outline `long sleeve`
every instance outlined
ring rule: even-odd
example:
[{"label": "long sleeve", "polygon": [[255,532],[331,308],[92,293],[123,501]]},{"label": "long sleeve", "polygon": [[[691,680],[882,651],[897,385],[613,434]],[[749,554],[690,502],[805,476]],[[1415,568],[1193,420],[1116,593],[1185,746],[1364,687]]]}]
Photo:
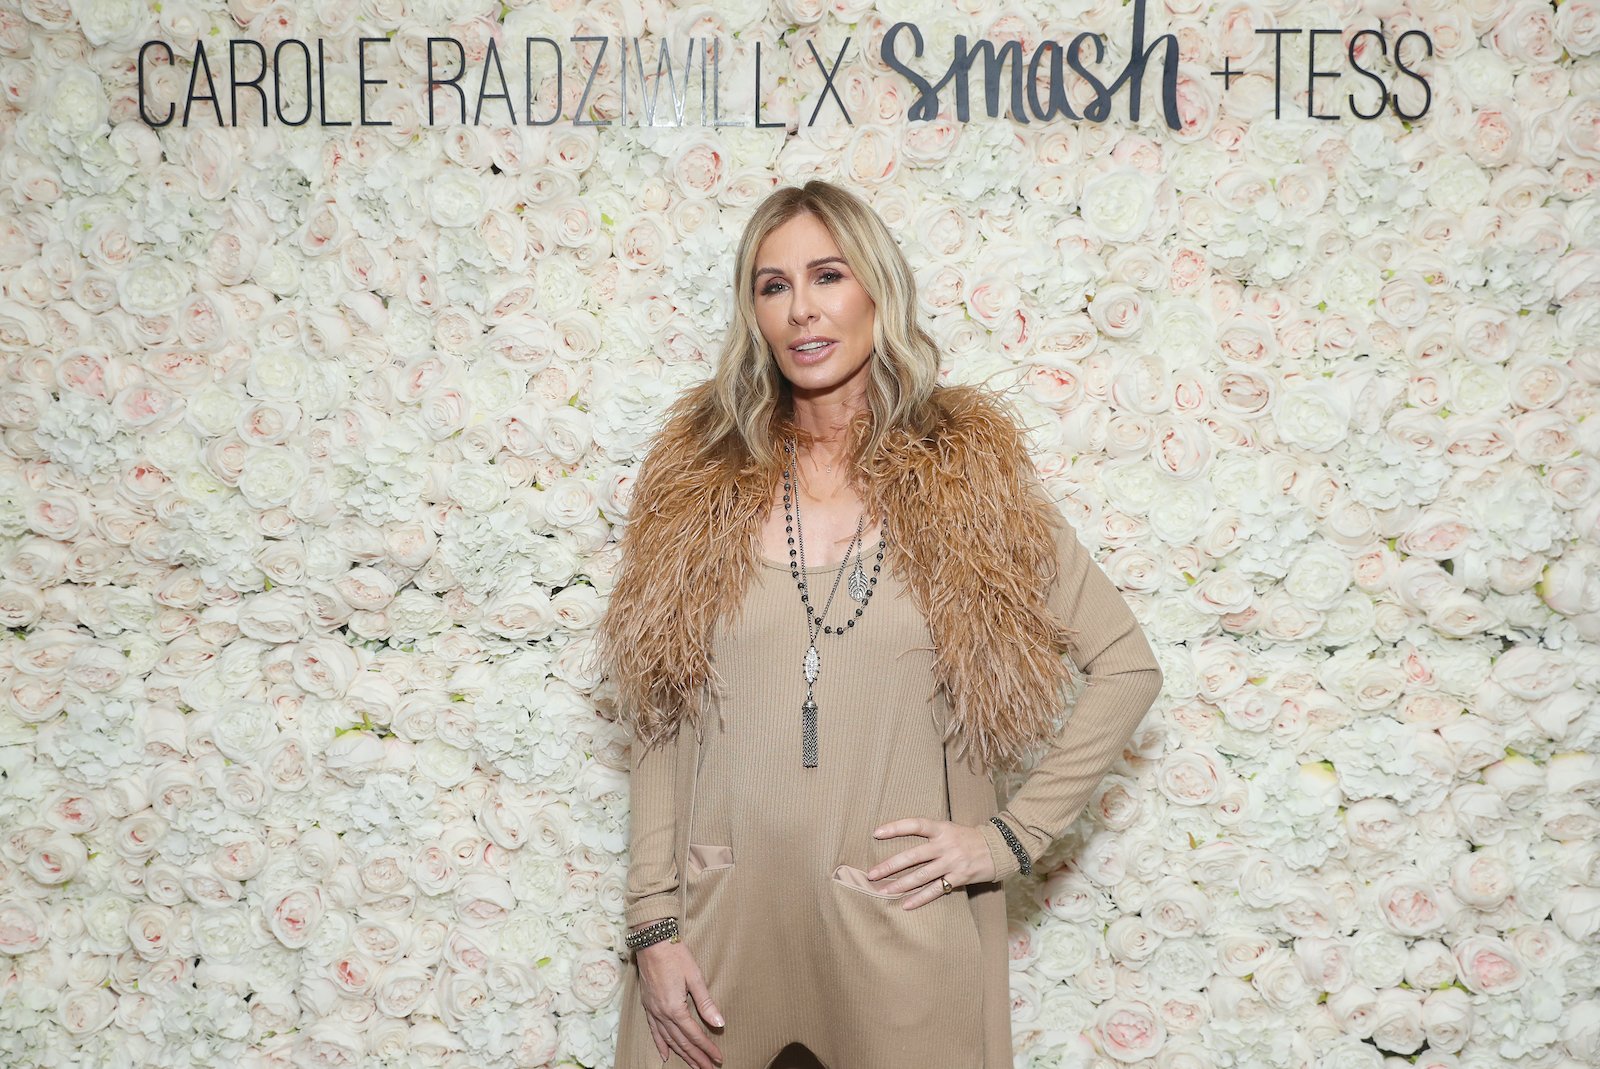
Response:
[{"label": "long sleeve", "polygon": [[[1162,678],[1155,656],[1127,603],[1063,518],[1055,534],[1059,566],[1048,604],[1060,622],[1077,631],[1067,653],[1086,679],[1065,727],[997,815],[1011,828],[1032,861],[1072,824],[1143,719],[1161,690]],[[982,826],[999,881],[1020,870],[1020,864],[994,823],[985,821]]]},{"label": "long sleeve", "polygon": [[630,856],[625,895],[625,926],[630,929],[644,922],[677,915],[679,878],[674,851],[675,831],[675,783],[676,753],[680,737],[686,732],[693,738],[692,727],[679,731],[671,741],[646,749],[636,736],[632,743],[630,761]]}]

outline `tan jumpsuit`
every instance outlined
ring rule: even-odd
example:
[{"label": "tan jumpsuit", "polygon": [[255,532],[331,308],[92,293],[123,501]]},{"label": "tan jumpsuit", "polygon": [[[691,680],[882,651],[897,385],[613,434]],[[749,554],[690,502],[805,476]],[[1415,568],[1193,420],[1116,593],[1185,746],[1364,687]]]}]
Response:
[{"label": "tan jumpsuit", "polygon": [[[1062,731],[1008,801],[999,782],[948,757],[941,741],[949,699],[933,685],[934,644],[925,620],[886,557],[872,597],[847,634],[818,636],[818,768],[803,768],[801,727],[807,623],[788,563],[759,562],[735,612],[724,617],[713,639],[713,661],[725,688],[705,712],[699,737],[687,726],[668,746],[634,747],[626,926],[675,915],[727,1026],[708,1030],[724,1056],[723,1069],[789,1069],[774,1058],[792,1042],[804,1043],[828,1069],[1010,1069],[1011,1040],[1003,881],[1018,864],[986,817],[999,812],[1034,859],[1076,819],[1150,708],[1162,682],[1157,662],[1127,603],[1063,520],[1055,534],[1061,573],[1050,593],[1050,612],[1078,632],[1068,653],[1088,678]],[[873,838],[874,827],[914,815],[951,820],[983,830],[997,875],[909,911],[865,879],[865,871],[923,837]],[[661,1064],[643,1007],[637,968],[628,961],[623,972],[616,1069],[659,1069]],[[820,613],[837,568],[810,568],[811,603]],[[845,573],[824,622],[838,625],[854,616]],[[875,544],[863,562],[871,576]],[[668,1066],[687,1066],[673,1051]]]}]

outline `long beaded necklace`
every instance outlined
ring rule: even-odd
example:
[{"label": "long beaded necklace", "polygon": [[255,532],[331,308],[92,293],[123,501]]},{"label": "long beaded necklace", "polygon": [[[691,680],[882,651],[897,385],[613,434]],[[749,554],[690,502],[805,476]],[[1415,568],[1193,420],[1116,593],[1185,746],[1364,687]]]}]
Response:
[{"label": "long beaded necklace", "polygon": [[[802,707],[802,755],[804,767],[818,767],[817,719],[818,709],[813,693],[813,686],[820,673],[820,656],[816,645],[819,633],[843,636],[862,614],[877,582],[887,543],[887,519],[880,524],[880,537],[872,577],[868,577],[863,568],[859,546],[865,515],[859,517],[856,533],[842,560],[821,615],[816,617],[811,610],[797,492],[794,496],[791,511],[791,466],[797,470],[794,444],[792,440],[785,443],[788,459],[784,471],[784,494],[791,574],[798,584],[801,600],[806,612],[809,644],[802,666],[807,685],[806,697]],[[823,624],[853,550],[856,556],[853,570],[847,588],[851,598],[859,603],[854,615],[841,627]],[[798,567],[796,561],[798,543]]]}]

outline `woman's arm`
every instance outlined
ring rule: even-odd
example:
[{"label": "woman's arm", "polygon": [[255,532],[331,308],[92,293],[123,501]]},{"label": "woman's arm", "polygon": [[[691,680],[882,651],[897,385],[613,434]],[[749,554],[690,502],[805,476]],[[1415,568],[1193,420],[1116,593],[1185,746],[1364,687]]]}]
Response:
[{"label": "woman's arm", "polygon": [[[1059,623],[1077,632],[1067,652],[1086,679],[1069,720],[998,816],[1010,827],[1032,861],[1073,823],[1160,693],[1162,678],[1157,662],[1134,614],[1063,517],[1056,531],[1058,573],[1048,602]],[[995,881],[1019,871],[1020,863],[993,822],[981,824],[995,867]]]},{"label": "woman's arm", "polygon": [[632,742],[630,761],[630,856],[625,895],[625,924],[631,930],[651,921],[678,914],[679,875],[674,854],[676,749],[683,730],[694,731],[684,725],[671,741],[646,749],[636,736]]}]

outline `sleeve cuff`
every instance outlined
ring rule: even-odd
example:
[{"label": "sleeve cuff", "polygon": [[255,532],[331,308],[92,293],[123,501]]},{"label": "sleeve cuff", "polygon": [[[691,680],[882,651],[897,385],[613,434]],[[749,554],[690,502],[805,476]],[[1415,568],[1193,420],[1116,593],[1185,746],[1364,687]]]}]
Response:
[{"label": "sleeve cuff", "polygon": [[677,891],[667,891],[647,896],[627,905],[624,912],[625,927],[630,930],[639,925],[667,917],[679,917],[679,904]]},{"label": "sleeve cuff", "polygon": [[995,874],[992,880],[999,882],[1019,872],[1021,863],[1008,845],[998,827],[986,818],[979,828],[984,836],[994,865]]}]

